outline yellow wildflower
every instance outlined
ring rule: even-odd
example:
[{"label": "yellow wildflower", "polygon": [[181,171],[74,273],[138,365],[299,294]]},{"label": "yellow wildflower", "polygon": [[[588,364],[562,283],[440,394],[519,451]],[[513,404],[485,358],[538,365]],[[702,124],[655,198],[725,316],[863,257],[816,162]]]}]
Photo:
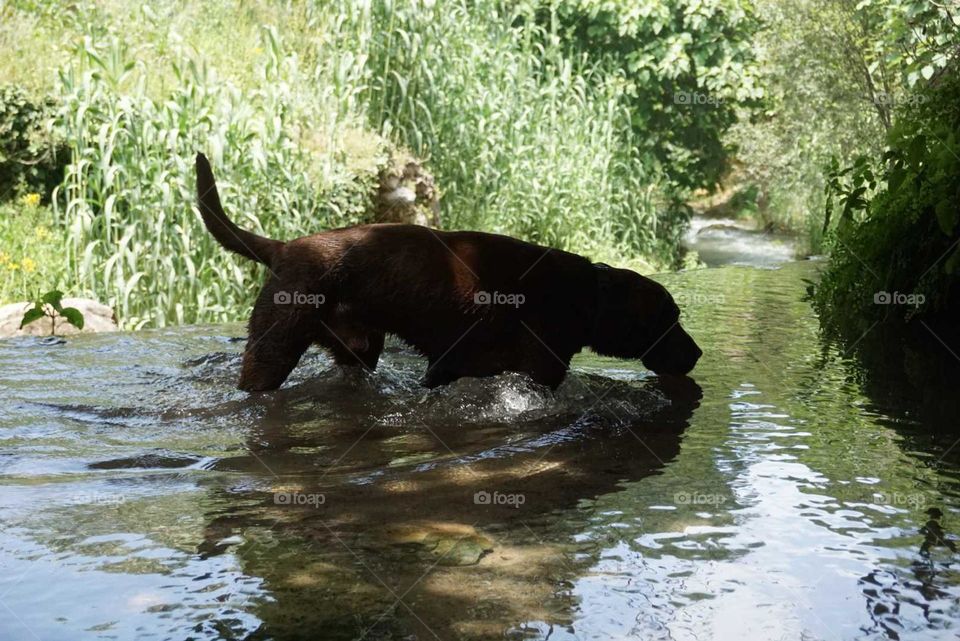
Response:
[{"label": "yellow wildflower", "polygon": [[258,55],[263,53],[263,51],[262,47],[255,47],[253,50],[254,54]]},{"label": "yellow wildflower", "polygon": [[28,257],[26,257],[21,260],[22,267],[24,271],[29,273],[34,271],[36,267],[35,261]]},{"label": "yellow wildflower", "polygon": [[45,226],[39,226],[36,230],[36,237],[40,240],[45,240],[49,236],[49,232]]},{"label": "yellow wildflower", "polygon": [[25,195],[21,198],[21,202],[28,207],[36,207],[40,202],[40,195],[36,193],[30,193]]},{"label": "yellow wildflower", "polygon": [[19,268],[19,264],[11,261],[12,262],[8,262],[7,266],[10,271],[17,271]]}]

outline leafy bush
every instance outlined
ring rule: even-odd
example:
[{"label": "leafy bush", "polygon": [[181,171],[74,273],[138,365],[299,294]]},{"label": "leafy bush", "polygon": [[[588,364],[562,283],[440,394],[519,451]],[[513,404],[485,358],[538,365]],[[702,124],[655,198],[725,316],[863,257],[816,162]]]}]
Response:
[{"label": "leafy bush", "polygon": [[807,232],[810,250],[818,253],[829,248],[823,242],[836,218],[824,221],[826,179],[834,158],[839,167],[850,166],[860,154],[879,160],[897,113],[909,113],[918,97],[911,90],[943,73],[950,57],[955,58],[959,20],[950,4],[917,0],[820,0],[757,0],[757,14],[764,25],[754,43],[767,92],[763,112],[741,117],[732,130],[731,142],[738,147],[737,158],[744,166],[739,178],[759,188],[763,205],[758,213],[765,223]]},{"label": "leafy bush", "polygon": [[[876,321],[905,322],[916,316],[931,318],[942,314],[955,320],[960,313],[960,183],[956,180],[960,173],[960,78],[946,73],[938,82],[917,91],[913,109],[900,113],[889,139],[889,149],[878,162],[863,157],[847,168],[835,168],[828,185],[830,198],[837,201],[838,216],[831,261],[815,291],[814,301],[826,326],[842,332],[863,332]],[[896,304],[893,295],[912,296],[913,305]]]},{"label": "leafy bush", "polygon": [[0,201],[9,199],[19,194],[38,193],[45,202],[62,179],[67,156],[62,146],[52,134],[48,121],[52,119],[55,112],[55,101],[50,98],[35,100],[20,86],[8,84],[0,87]]},{"label": "leafy bush", "polygon": [[832,246],[832,260],[812,295],[824,326],[833,332],[858,338],[877,322],[898,326],[915,318],[955,331],[960,313],[960,291],[957,280],[960,269],[960,188],[956,179],[960,172],[960,81],[957,77],[956,53],[960,47],[960,21],[947,5],[910,0],[863,1],[856,6],[863,23],[875,31],[861,41],[868,54],[867,80],[879,72],[871,98],[888,132],[886,152],[864,155],[847,164],[833,162],[827,175],[824,231],[828,231],[832,218],[837,225],[826,241]]},{"label": "leafy bush", "polygon": [[741,110],[757,107],[763,94],[753,41],[760,25],[748,0],[564,0],[560,2],[539,2],[539,20],[563,25],[563,36],[575,49],[603,62],[607,69],[623,74],[637,150],[648,167],[659,166],[670,180],[670,190],[676,199],[685,199],[693,188],[713,189],[728,168],[729,146],[725,134]]}]

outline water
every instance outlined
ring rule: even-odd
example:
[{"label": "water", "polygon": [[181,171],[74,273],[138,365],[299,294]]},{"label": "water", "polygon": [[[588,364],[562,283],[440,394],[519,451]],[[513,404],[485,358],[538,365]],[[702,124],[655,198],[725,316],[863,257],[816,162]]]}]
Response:
[{"label": "water", "polygon": [[702,262],[709,266],[738,265],[771,268],[794,259],[797,253],[795,239],[789,235],[753,229],[746,223],[734,219],[697,216],[693,218],[683,240],[684,246],[697,252]]},{"label": "water", "polygon": [[733,266],[662,276],[684,308],[685,324],[705,350],[693,386],[668,386],[633,363],[580,355],[567,382],[554,394],[517,375],[466,381],[430,392],[416,385],[425,364],[397,345],[390,346],[379,371],[370,378],[337,372],[323,354],[310,352],[283,391],[256,398],[234,390],[244,330],[239,325],[82,336],[54,346],[31,339],[0,341],[0,639],[614,639],[956,639],[960,614],[956,545],[960,509],[958,449],[945,425],[928,422],[895,397],[869,398],[858,363],[819,337],[817,321],[802,298],[805,278],[816,278],[816,262],[789,262],[776,269]]}]

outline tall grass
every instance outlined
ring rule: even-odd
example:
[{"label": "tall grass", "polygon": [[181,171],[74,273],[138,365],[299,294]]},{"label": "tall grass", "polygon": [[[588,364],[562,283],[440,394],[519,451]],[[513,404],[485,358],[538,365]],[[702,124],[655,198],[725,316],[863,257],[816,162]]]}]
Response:
[{"label": "tall grass", "polygon": [[[236,319],[243,316],[260,279],[256,269],[226,254],[204,230],[194,209],[193,156],[198,149],[207,152],[218,169],[224,201],[241,225],[272,237],[287,238],[360,221],[379,166],[388,155],[382,140],[363,130],[359,118],[337,106],[350,102],[349,95],[332,95],[329,84],[316,82],[300,70],[296,56],[285,53],[275,29],[263,29],[263,62],[258,68],[257,90],[242,90],[187,54],[172,63],[175,87],[161,98],[151,98],[147,89],[149,70],[123,41],[113,36],[101,44],[89,39],[76,48],[74,62],[59,75],[62,109],[59,127],[73,154],[62,188],[58,218],[68,231],[68,255],[74,286],[109,302],[128,327]],[[348,145],[351,158],[349,166],[342,161]],[[343,66],[328,71],[343,75]]]},{"label": "tall grass", "polygon": [[416,153],[428,157],[445,191],[447,220],[450,225],[495,230],[565,249],[593,252],[617,246],[626,254],[651,254],[655,244],[657,177],[649,175],[636,157],[624,79],[591,64],[586,57],[570,58],[553,30],[537,26],[532,16],[516,13],[499,2],[415,4],[376,2],[358,31],[369,32],[369,64],[373,72],[367,95],[372,120],[386,136],[397,136]]},{"label": "tall grass", "polygon": [[[364,220],[377,173],[398,144],[426,159],[442,190],[443,226],[497,231],[610,260],[663,256],[658,240],[659,177],[647,173],[635,154],[622,80],[579,57],[565,55],[550,28],[535,32],[500,2],[455,0],[434,3],[332,0],[320,3],[253,2],[252,19],[261,19],[267,5],[283,29],[267,26],[256,29],[256,41],[242,40],[250,59],[221,76],[212,65],[220,46],[238,51],[228,32],[215,39],[209,13],[191,17],[203,37],[181,38],[175,33],[177,2],[160,3],[130,36],[117,16],[129,16],[129,8],[112,15],[99,4],[89,19],[73,21],[82,28],[53,88],[62,105],[56,126],[73,154],[57,199],[56,219],[66,231],[70,291],[92,295],[114,306],[124,327],[234,320],[245,316],[261,278],[256,267],[225,253],[206,233],[193,206],[193,154],[204,149],[216,167],[225,205],[240,225],[272,237],[287,238]],[[250,23],[236,26],[237,34],[250,34]]]}]

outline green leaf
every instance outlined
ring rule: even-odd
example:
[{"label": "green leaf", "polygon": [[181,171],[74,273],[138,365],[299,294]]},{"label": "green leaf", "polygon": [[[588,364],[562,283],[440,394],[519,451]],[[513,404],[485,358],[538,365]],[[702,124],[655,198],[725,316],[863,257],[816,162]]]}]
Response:
[{"label": "green leaf", "polygon": [[907,153],[908,159],[911,165],[918,166],[923,159],[926,153],[926,147],[927,141],[924,135],[921,134],[914,137],[910,142]]},{"label": "green leaf", "polygon": [[82,330],[84,326],[84,318],[82,313],[78,309],[71,307],[61,309],[59,314],[68,322],[80,330]]},{"label": "green leaf", "polygon": [[935,207],[935,211],[939,225],[944,233],[949,236],[957,224],[958,216],[958,212],[957,205],[949,198],[944,198],[937,203]]},{"label": "green leaf", "polygon": [[888,191],[897,191],[902,184],[905,178],[907,173],[902,164],[898,161],[888,176]]},{"label": "green leaf", "polygon": [[64,293],[58,290],[53,290],[48,292],[41,297],[41,301],[42,303],[51,305],[58,313],[62,313],[61,303]]},{"label": "green leaf", "polygon": [[945,263],[944,268],[946,273],[951,274],[957,274],[960,270],[960,247],[957,247]]},{"label": "green leaf", "polygon": [[925,80],[929,80],[933,75],[935,70],[932,65],[925,65],[921,70],[921,74]]},{"label": "green leaf", "polygon": [[42,306],[36,305],[25,313],[21,321],[20,326],[21,330],[25,326],[44,317],[45,315]]}]

